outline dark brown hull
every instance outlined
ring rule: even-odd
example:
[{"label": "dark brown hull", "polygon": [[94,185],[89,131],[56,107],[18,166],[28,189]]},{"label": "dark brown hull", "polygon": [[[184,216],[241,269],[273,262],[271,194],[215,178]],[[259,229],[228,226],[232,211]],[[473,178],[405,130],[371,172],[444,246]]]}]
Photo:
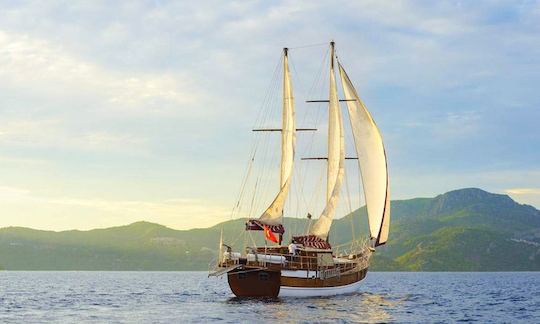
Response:
[{"label": "dark brown hull", "polygon": [[[368,268],[361,270],[331,278],[324,279],[316,278],[302,278],[282,276],[280,271],[255,268],[243,266],[228,273],[228,282],[231,289],[235,296],[240,297],[270,297],[274,298],[280,296],[280,290],[283,290],[283,296],[290,296],[290,290],[295,289],[294,296],[307,296],[330,295],[350,292],[350,286],[358,283],[366,277]],[[299,287],[302,292],[297,292]]]},{"label": "dark brown hull", "polygon": [[229,272],[227,276],[229,285],[233,293],[238,297],[276,297],[279,295],[281,283],[281,275],[280,271],[269,271],[266,269],[263,270],[255,268],[243,267]]}]

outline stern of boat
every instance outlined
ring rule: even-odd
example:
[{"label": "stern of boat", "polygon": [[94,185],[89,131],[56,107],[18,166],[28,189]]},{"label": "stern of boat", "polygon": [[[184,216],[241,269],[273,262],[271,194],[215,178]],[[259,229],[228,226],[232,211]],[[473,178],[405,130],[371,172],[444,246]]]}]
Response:
[{"label": "stern of boat", "polygon": [[248,266],[244,267],[243,266],[228,272],[227,275],[228,282],[231,289],[235,296],[240,297],[270,297],[274,298],[279,295],[281,284],[281,271],[272,271],[267,269],[253,268]]}]

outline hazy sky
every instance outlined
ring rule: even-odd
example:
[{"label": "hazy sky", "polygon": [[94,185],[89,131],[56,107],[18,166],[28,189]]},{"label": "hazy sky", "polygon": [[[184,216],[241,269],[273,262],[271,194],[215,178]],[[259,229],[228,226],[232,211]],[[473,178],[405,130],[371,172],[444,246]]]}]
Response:
[{"label": "hazy sky", "polygon": [[25,226],[43,229],[84,229],[125,224],[140,220],[156,222],[180,229],[208,226],[229,218],[249,151],[250,129],[283,47],[325,42],[334,39],[351,76],[382,131],[388,153],[393,199],[435,195],[461,187],[479,187],[493,192],[510,194],[518,202],[540,206],[540,1],[368,1],[174,1],[64,1],[0,1],[0,226]]}]

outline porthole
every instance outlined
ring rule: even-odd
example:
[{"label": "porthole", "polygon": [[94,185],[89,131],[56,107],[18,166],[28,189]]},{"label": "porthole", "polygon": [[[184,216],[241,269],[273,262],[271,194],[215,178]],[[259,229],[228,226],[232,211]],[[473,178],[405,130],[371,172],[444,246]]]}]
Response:
[{"label": "porthole", "polygon": [[269,274],[266,272],[260,272],[259,275],[259,280],[264,281],[268,281],[269,279]]}]

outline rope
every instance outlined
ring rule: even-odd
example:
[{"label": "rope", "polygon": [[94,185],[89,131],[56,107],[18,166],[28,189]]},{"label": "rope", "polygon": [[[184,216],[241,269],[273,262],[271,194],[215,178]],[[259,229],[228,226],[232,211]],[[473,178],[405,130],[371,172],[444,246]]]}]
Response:
[{"label": "rope", "polygon": [[[314,210],[310,210],[310,206],[307,202],[306,197],[304,190],[305,184],[307,180],[307,176],[309,173],[306,167],[302,168],[303,164],[299,170],[300,182],[301,196],[308,212],[312,212]],[[329,50],[327,50],[319,68],[317,75],[313,83],[308,92],[308,98],[313,93],[314,89],[320,81],[322,86],[321,77],[324,70],[324,66],[328,56]],[[309,137],[307,149],[305,149],[304,154],[308,156],[313,152],[313,146],[316,133],[312,132]],[[318,125],[322,114],[322,109],[317,109],[317,112],[315,116],[315,120],[314,125]],[[303,177],[301,176],[303,172]]]},{"label": "rope", "polygon": [[345,180],[347,197],[348,206],[349,210],[348,211],[350,215],[351,213],[350,219],[351,223],[352,241],[353,243],[355,240],[355,236],[354,219],[354,215],[352,215],[352,205],[350,195],[349,183],[348,178],[349,177],[345,176]]},{"label": "rope", "polygon": [[309,44],[297,46],[295,47],[291,47],[287,49],[291,50],[296,49],[300,49],[313,47],[324,46],[322,45],[328,46],[328,43],[317,43],[313,44]]}]

